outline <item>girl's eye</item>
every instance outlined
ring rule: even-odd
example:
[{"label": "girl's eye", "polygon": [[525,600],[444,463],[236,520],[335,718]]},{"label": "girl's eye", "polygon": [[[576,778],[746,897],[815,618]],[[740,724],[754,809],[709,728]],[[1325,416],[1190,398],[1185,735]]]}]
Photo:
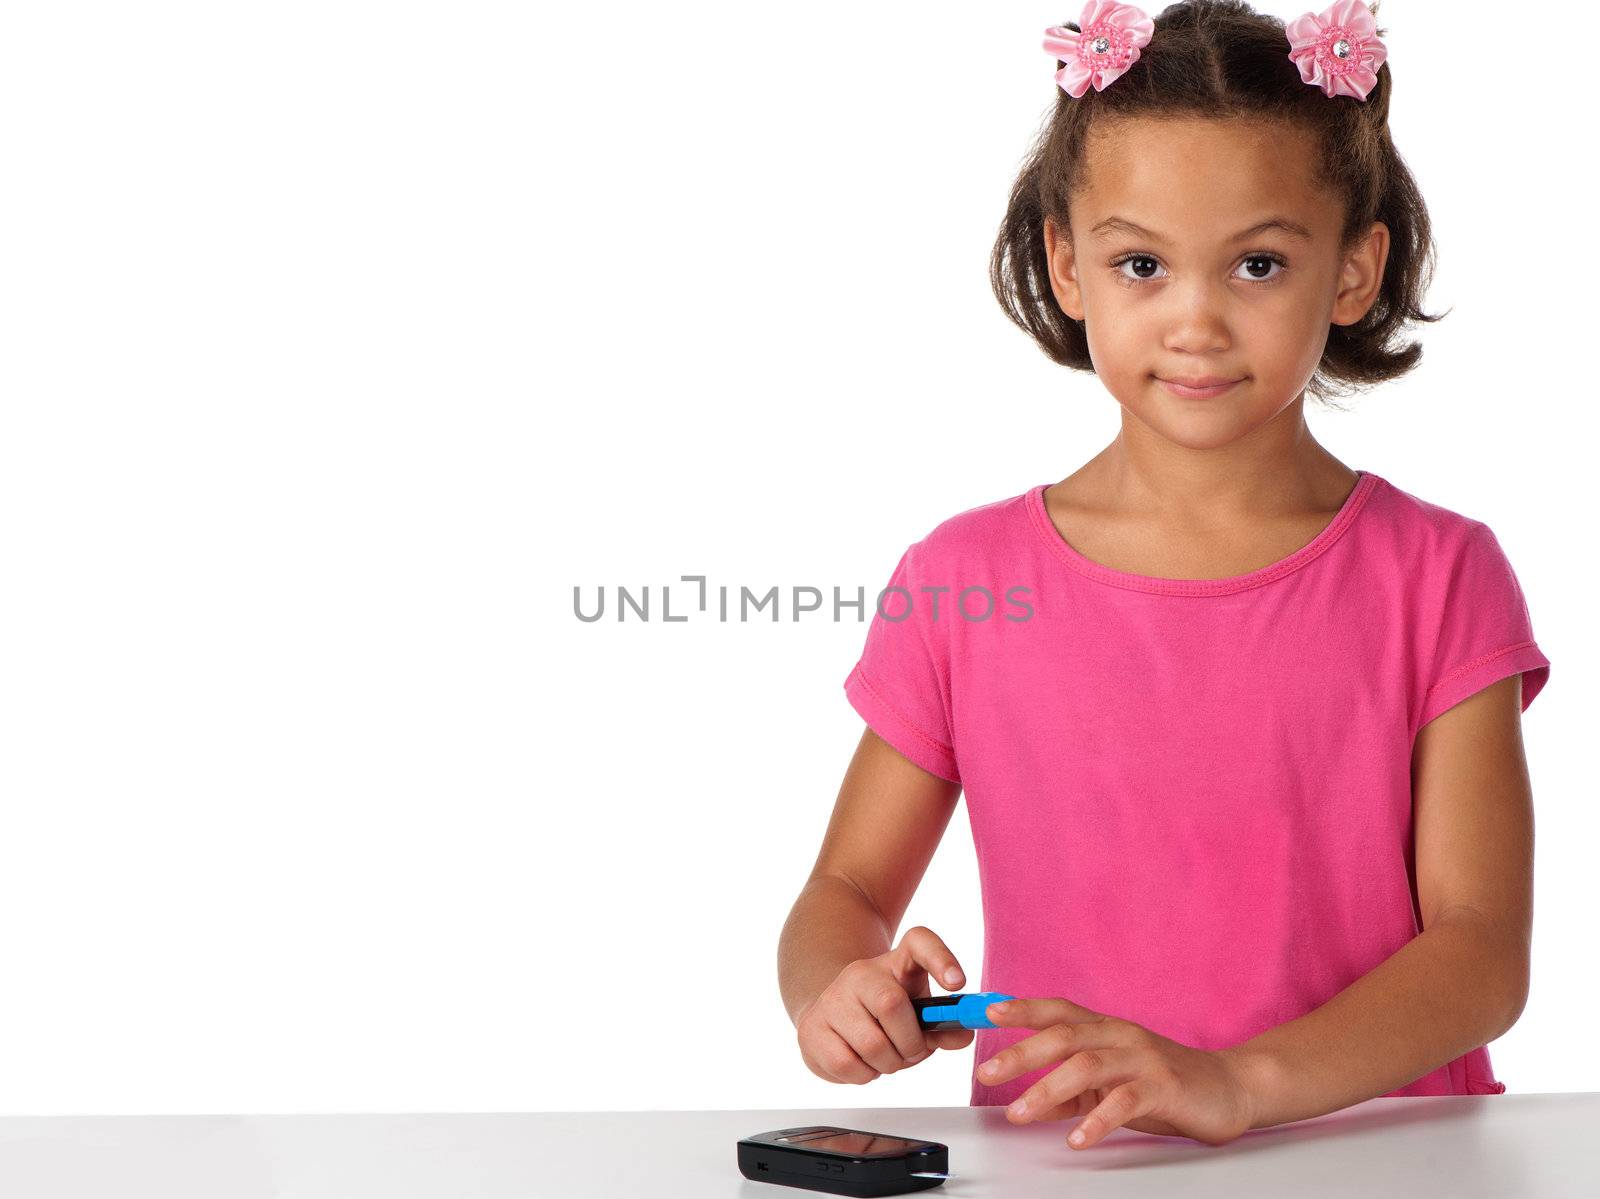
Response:
[{"label": "girl's eye", "polygon": [[[1258,253],[1247,256],[1240,265],[1247,273],[1245,277],[1255,281],[1273,281],[1281,274],[1286,264],[1280,256],[1274,254]],[[1281,269],[1275,273],[1270,273],[1272,265],[1276,265]]]},{"label": "girl's eye", "polygon": [[[1280,255],[1269,253],[1257,253],[1246,256],[1239,267],[1246,273],[1239,277],[1250,281],[1265,282],[1275,282],[1287,265]],[[1163,269],[1154,257],[1144,254],[1131,254],[1117,260],[1113,264],[1121,281],[1131,284],[1151,280],[1159,277],[1156,272]],[[1132,268],[1132,275],[1122,269],[1125,265]],[[1274,264],[1280,269],[1275,272],[1271,271]]]},{"label": "girl's eye", "polygon": [[[1156,277],[1153,272],[1161,266],[1152,256],[1141,254],[1133,254],[1124,257],[1113,263],[1122,279],[1128,282],[1144,281]],[[1132,265],[1136,273],[1130,276],[1120,268],[1126,265]]]}]

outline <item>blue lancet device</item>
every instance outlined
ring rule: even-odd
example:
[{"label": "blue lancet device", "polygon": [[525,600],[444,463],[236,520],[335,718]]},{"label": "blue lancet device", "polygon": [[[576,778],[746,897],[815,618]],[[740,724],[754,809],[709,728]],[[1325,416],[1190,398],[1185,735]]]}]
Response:
[{"label": "blue lancet device", "polygon": [[997,992],[959,993],[943,996],[913,997],[912,1001],[922,1029],[930,1030],[995,1028],[986,1013],[989,1005],[1013,999],[1014,996]]}]

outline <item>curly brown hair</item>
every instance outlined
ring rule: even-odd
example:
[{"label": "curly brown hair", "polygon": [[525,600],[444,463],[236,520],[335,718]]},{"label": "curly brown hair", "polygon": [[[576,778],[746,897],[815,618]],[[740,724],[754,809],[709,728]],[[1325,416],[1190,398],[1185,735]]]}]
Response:
[{"label": "curly brown hair", "polygon": [[1377,220],[1389,227],[1390,246],[1379,296],[1362,320],[1350,326],[1331,325],[1322,357],[1305,390],[1329,408],[1339,408],[1327,400],[1406,374],[1422,357],[1419,343],[1393,344],[1408,321],[1433,322],[1445,315],[1422,312],[1422,298],[1433,272],[1435,252],[1427,210],[1415,180],[1391,140],[1388,119],[1392,82],[1387,62],[1377,70],[1377,82],[1365,100],[1329,95],[1304,81],[1289,56],[1284,22],[1239,0],[1185,0],[1171,5],[1154,18],[1155,32],[1132,66],[1103,91],[1090,89],[1076,100],[1058,87],[1054,109],[1012,187],[1009,204],[991,256],[990,275],[995,294],[1009,318],[1030,335],[1051,359],[1068,367],[1093,371],[1084,325],[1062,311],[1050,290],[1043,221],[1049,215],[1070,239],[1067,200],[1081,188],[1089,129],[1101,118],[1162,116],[1283,121],[1308,131],[1317,142],[1322,169],[1318,183],[1342,197],[1346,217],[1340,240],[1346,250]]}]

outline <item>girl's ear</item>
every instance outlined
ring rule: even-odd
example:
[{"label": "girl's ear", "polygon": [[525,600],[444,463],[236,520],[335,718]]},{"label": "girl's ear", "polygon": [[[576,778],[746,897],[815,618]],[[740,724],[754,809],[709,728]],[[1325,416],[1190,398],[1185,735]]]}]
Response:
[{"label": "girl's ear", "polygon": [[1085,320],[1081,292],[1077,279],[1076,264],[1071,243],[1051,216],[1044,220],[1044,237],[1051,289],[1060,308],[1072,319],[1080,321]]},{"label": "girl's ear", "polygon": [[1371,308],[1380,292],[1390,245],[1390,231],[1383,222],[1375,222],[1346,258],[1341,270],[1339,286],[1331,316],[1331,324],[1352,325],[1361,320]]}]

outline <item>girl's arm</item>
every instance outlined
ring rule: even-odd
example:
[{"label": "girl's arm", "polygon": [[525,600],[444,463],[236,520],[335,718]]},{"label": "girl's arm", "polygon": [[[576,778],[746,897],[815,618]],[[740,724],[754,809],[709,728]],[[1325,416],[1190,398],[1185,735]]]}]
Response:
[{"label": "girl's arm", "polygon": [[1445,711],[1419,730],[1412,759],[1416,879],[1423,931],[1388,959],[1316,1009],[1222,1053],[1240,1064],[1255,1102],[1254,1128],[1319,1116],[1389,1092],[1507,1032],[1520,1015],[1528,992],[1532,910],[1533,826],[1531,791],[1521,735],[1521,676],[1514,673]]},{"label": "girl's arm", "polygon": [[962,788],[915,765],[867,727],[847,769],[816,863],[784,926],[779,943],[779,982],[785,1005],[793,1022],[850,962],[885,954],[950,820]]}]

